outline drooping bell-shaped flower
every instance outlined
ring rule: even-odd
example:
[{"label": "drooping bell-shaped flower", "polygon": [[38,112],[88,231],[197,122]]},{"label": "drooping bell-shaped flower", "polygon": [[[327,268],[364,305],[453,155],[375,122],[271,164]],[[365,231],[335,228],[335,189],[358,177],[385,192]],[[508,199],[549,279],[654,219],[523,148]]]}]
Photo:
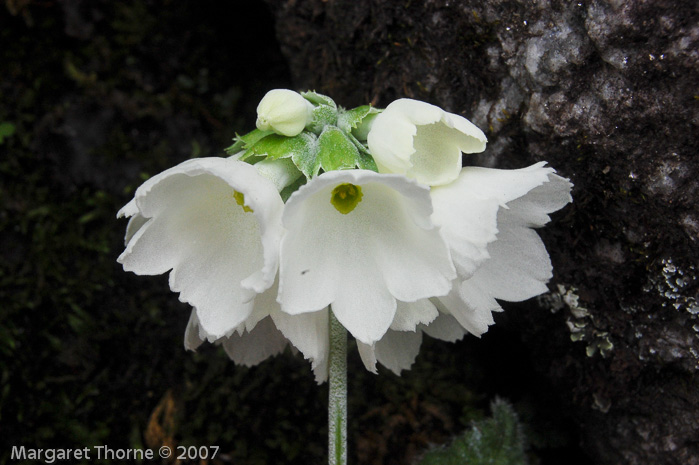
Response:
[{"label": "drooping bell-shaped flower", "polygon": [[169,283],[172,290],[180,293],[179,299],[194,306],[202,337],[212,341],[230,334],[251,316],[256,295],[272,287],[277,272],[279,245],[283,230],[281,223],[283,203],[274,183],[258,174],[254,166],[238,161],[221,158],[201,158],[186,161],[151,178],[136,190],[134,198],[117,215],[131,217],[127,230],[125,250],[118,259],[125,269],[141,275],[155,275],[170,272]]},{"label": "drooping bell-shaped flower", "polygon": [[515,170],[501,170],[473,167],[464,168],[457,182],[452,185],[433,190],[433,203],[435,207],[434,221],[439,224],[453,253],[453,245],[464,240],[459,231],[459,215],[448,215],[443,208],[447,203],[446,197],[457,196],[477,202],[489,199],[498,201],[496,239],[487,244],[487,259],[483,260],[472,275],[461,275],[449,295],[438,299],[458,321],[472,333],[485,332],[488,312],[502,310],[496,300],[515,302],[522,301],[548,291],[546,284],[552,276],[552,267],[549,255],[535,228],[541,227],[550,221],[549,214],[562,208],[572,200],[570,193],[572,185],[568,180],[555,174],[555,170],[545,167],[545,161],[526,168]]},{"label": "drooping bell-shaped flower", "polygon": [[386,109],[374,118],[366,140],[380,173],[393,173],[402,174],[419,182],[431,186],[448,184],[457,178],[461,169],[461,154],[482,152],[485,148],[487,140],[483,132],[468,120],[458,115],[446,112],[439,107],[423,102],[410,99],[399,99],[388,105]]},{"label": "drooping bell-shaped flower", "polygon": [[336,317],[357,340],[370,344],[382,338],[396,317],[396,312],[417,322],[433,320],[437,312],[417,310],[415,315],[403,315],[397,301],[407,302],[408,306],[421,299],[448,294],[456,274],[444,241],[430,219],[432,208],[428,189],[400,175],[384,175],[365,170],[345,170],[325,173],[313,179],[290,197],[285,207],[283,220],[286,231],[281,243],[279,297],[282,311],[291,315],[320,311],[330,305]]},{"label": "drooping bell-shaped flower", "polygon": [[[543,226],[550,221],[549,214],[562,208],[572,200],[570,194],[572,184],[542,162],[523,169],[513,170],[502,170],[473,167],[463,168],[457,180],[451,184],[431,189],[434,212],[431,218],[438,226],[450,249],[458,274],[448,295],[429,299],[439,313],[433,321],[419,324],[415,327],[392,325],[386,336],[372,345],[358,343],[360,355],[370,371],[377,361],[397,373],[410,367],[418,353],[423,332],[433,337],[449,341],[460,339],[466,332],[479,337],[494,323],[492,312],[503,311],[498,300],[514,302],[522,301],[548,291],[546,284],[552,276],[552,268],[549,256],[543,243],[534,229]],[[414,303],[426,305],[425,300]]]},{"label": "drooping bell-shaped flower", "polygon": [[300,134],[312,118],[313,105],[298,93],[287,89],[275,89],[268,92],[258,104],[256,125],[258,129],[266,131],[270,130],[280,135],[291,137]]}]

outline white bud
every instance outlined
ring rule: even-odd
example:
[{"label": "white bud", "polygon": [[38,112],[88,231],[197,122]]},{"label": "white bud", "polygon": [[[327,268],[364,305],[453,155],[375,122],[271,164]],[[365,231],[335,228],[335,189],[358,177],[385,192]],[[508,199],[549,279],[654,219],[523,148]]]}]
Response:
[{"label": "white bud", "polygon": [[305,99],[299,93],[286,89],[275,89],[268,92],[260,102],[257,108],[257,118],[256,125],[259,130],[271,130],[280,135],[291,137],[299,135],[310,121],[313,105]]}]

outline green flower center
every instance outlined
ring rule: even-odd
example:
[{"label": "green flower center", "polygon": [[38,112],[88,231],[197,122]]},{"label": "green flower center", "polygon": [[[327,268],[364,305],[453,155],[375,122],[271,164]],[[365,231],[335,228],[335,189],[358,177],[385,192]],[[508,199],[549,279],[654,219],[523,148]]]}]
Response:
[{"label": "green flower center", "polygon": [[337,186],[333,189],[331,197],[331,203],[335,208],[338,211],[343,214],[347,214],[354,210],[361,200],[363,195],[362,192],[361,187],[350,183],[345,183]]},{"label": "green flower center", "polygon": [[236,203],[242,207],[245,213],[246,212],[253,212],[253,209],[252,209],[246,205],[245,206],[245,201],[244,194],[240,192],[236,191],[235,190],[233,196],[236,201]]}]

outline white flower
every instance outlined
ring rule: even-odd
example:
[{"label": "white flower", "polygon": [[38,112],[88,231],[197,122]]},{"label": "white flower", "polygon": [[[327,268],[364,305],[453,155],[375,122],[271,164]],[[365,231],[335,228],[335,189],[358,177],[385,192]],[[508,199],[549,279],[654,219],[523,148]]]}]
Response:
[{"label": "white flower", "polygon": [[[290,344],[311,361],[313,370],[318,383],[327,380],[328,372],[329,340],[329,322],[327,309],[316,312],[293,315],[282,313],[276,299],[278,287],[276,283],[255,299],[253,310],[248,318],[238,326],[232,334],[214,342],[222,345],[226,353],[235,363],[247,366],[253,366],[272,356],[279,354]],[[202,329],[195,311],[193,310],[186,330],[184,346],[188,350],[196,350],[206,338],[206,334]]]},{"label": "white flower", "polygon": [[545,167],[545,162],[541,162],[526,168],[515,170],[500,170],[472,167],[465,168],[456,183],[452,187],[453,191],[440,193],[436,188],[433,193],[435,212],[434,221],[442,225],[442,230],[450,247],[465,238],[459,236],[454,215],[438,214],[442,209],[443,196],[453,195],[478,201],[496,200],[499,205],[497,212],[497,239],[487,244],[487,259],[483,260],[471,276],[464,275],[460,284],[453,287],[449,295],[438,299],[460,323],[476,336],[487,330],[487,324],[492,324],[492,319],[488,313],[502,310],[496,299],[513,302],[522,301],[548,291],[546,284],[552,276],[552,265],[544,244],[534,229],[543,226],[550,221],[549,214],[562,208],[572,200],[570,193],[572,185],[568,180],[555,174],[555,170]]},{"label": "white flower", "polygon": [[368,147],[381,173],[395,173],[404,175],[431,186],[448,184],[458,177],[461,168],[461,153],[475,153],[484,151],[487,141],[483,132],[466,119],[458,115],[446,112],[440,108],[424,102],[408,99],[400,99],[389,104],[387,108],[374,119],[367,137]]},{"label": "white flower", "polygon": [[358,344],[360,354],[368,369],[373,370],[377,361],[398,374],[400,370],[409,368],[418,354],[423,332],[440,339],[451,341],[459,339],[467,332],[479,337],[494,323],[492,312],[503,310],[497,300],[517,302],[542,294],[548,290],[546,284],[553,274],[550,259],[543,243],[533,228],[541,227],[550,221],[549,214],[560,209],[572,200],[570,195],[571,183],[557,174],[542,162],[520,170],[501,170],[472,167],[463,168],[458,179],[451,184],[431,189],[434,212],[431,219],[438,225],[449,247],[458,272],[458,276],[449,295],[432,298],[429,302],[419,301],[412,305],[433,303],[439,314],[432,322],[422,322],[413,329],[408,325],[392,325],[385,337],[373,344]]},{"label": "white flower", "polygon": [[[456,275],[446,245],[430,219],[432,209],[428,189],[399,175],[384,175],[364,170],[329,171],[315,178],[292,195],[286,204],[283,219],[286,232],[281,242],[279,300],[283,312],[293,315],[319,311],[330,305],[337,318],[357,340],[370,344],[382,338],[396,317],[397,301],[414,302],[427,297],[447,295]],[[431,321],[437,314],[418,311],[405,319]]]},{"label": "white flower", "polygon": [[256,125],[259,130],[271,130],[278,134],[290,137],[295,136],[302,132],[306,125],[311,121],[313,105],[305,99],[299,93],[286,89],[275,89],[268,92],[259,103],[257,109],[257,118]]},{"label": "white flower", "polygon": [[200,158],[186,161],[153,177],[138,188],[133,199],[117,215],[131,217],[126,236],[126,249],[117,260],[125,269],[141,275],[155,275],[170,272],[169,283],[172,290],[180,293],[179,299],[193,306],[204,337],[212,341],[231,333],[252,314],[256,295],[272,287],[277,272],[279,244],[283,230],[281,224],[283,203],[274,183],[259,175],[255,167],[242,162],[220,158]]}]

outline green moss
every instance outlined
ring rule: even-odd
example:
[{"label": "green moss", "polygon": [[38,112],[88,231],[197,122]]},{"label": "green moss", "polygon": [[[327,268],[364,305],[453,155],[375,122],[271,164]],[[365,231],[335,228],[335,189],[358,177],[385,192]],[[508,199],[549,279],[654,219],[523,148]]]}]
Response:
[{"label": "green moss", "polygon": [[[1,15],[0,40],[14,45],[0,50],[3,71],[0,81],[0,240],[4,247],[0,259],[0,423],[4,424],[0,463],[9,463],[10,445],[73,448],[107,444],[111,447],[143,447],[152,412],[168,391],[178,392],[176,442],[190,445],[219,444],[228,453],[235,443],[260,456],[260,463],[276,462],[298,453],[301,434],[312,434],[300,427],[297,434],[272,433],[289,438],[277,447],[257,452],[260,431],[275,431],[273,414],[255,415],[256,398],[271,404],[273,391],[289,381],[281,375],[302,373],[314,393],[317,389],[307,366],[290,357],[279,359],[274,380],[260,373],[257,384],[270,383],[267,396],[246,387],[248,370],[238,370],[218,349],[194,356],[183,349],[182,338],[189,311],[168,289],[166,277],[140,278],[124,272],[115,260],[122,249],[126,222],[114,216],[142,180],[192,155],[220,155],[236,129],[246,128],[246,118],[253,118],[258,90],[242,89],[243,81],[267,88],[257,75],[263,67],[243,51],[237,57],[251,65],[249,73],[230,59],[232,43],[221,44],[221,36],[236,41],[222,26],[229,15],[190,1],[167,5],[138,1],[125,3],[102,3],[89,6],[27,3],[16,17]],[[298,409],[277,413],[288,424],[298,424],[319,399],[309,392]],[[277,69],[264,77],[281,82],[285,80],[281,58],[272,52],[259,55]],[[70,36],[71,20],[90,38]],[[178,75],[192,78],[193,88],[178,86]],[[270,43],[274,43],[271,20],[266,26]],[[232,454],[237,460],[244,456],[237,449]],[[250,418],[260,423],[251,431]]]}]

